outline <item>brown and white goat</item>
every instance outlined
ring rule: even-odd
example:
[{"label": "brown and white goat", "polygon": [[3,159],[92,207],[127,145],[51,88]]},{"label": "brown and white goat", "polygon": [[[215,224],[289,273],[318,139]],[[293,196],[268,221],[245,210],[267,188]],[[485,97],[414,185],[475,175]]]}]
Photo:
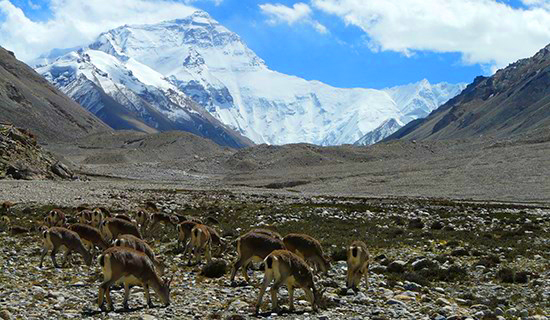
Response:
[{"label": "brown and white goat", "polygon": [[91,210],[83,209],[85,210],[80,211],[78,215],[78,219],[79,223],[84,224],[90,225],[92,220],[92,216],[93,212]]},{"label": "brown and white goat", "polygon": [[130,234],[135,236],[139,238],[142,238],[141,234],[138,229],[136,225],[126,220],[115,218],[106,218],[101,224],[100,232],[109,240],[113,240],[117,238],[120,234]]},{"label": "brown and white goat", "polygon": [[282,240],[283,238],[279,233],[270,229],[264,228],[255,228],[251,230],[248,232],[264,234],[268,236]]},{"label": "brown and white goat", "polygon": [[62,227],[66,225],[67,220],[65,215],[64,212],[59,209],[53,209],[48,212],[48,213],[45,219],[45,223],[47,223],[49,227]]},{"label": "brown and white goat", "polygon": [[290,310],[294,312],[294,299],[293,295],[295,286],[304,290],[307,299],[312,306],[313,311],[317,311],[321,303],[322,295],[315,286],[312,271],[303,259],[297,255],[287,250],[275,250],[267,256],[264,260],[265,269],[263,282],[261,286],[257,302],[255,308],[256,314],[259,312],[262,302],[263,297],[268,286],[273,282],[271,287],[272,309],[276,313],[279,309],[277,296],[279,287],[286,284],[288,290]]},{"label": "brown and white goat", "polygon": [[366,286],[368,289],[368,280],[369,258],[369,253],[368,249],[366,245],[363,241],[353,241],[348,248],[347,253],[347,277],[346,284],[347,288],[350,288],[357,292],[362,277],[364,276],[366,281]]},{"label": "brown and white goat", "polygon": [[318,270],[320,269],[326,275],[330,266],[330,262],[328,258],[324,255],[320,242],[314,238],[308,235],[304,234],[289,234],[283,238],[286,249],[300,256],[307,262],[311,264]]},{"label": "brown and white goat", "polygon": [[69,226],[69,230],[76,232],[80,237],[84,244],[91,252],[95,246],[99,247],[102,250],[104,250],[111,246],[109,244],[105,239],[101,233],[98,229],[89,225],[80,223],[76,223]]},{"label": "brown and white goat", "polygon": [[188,250],[190,246],[191,234],[192,229],[197,225],[200,224],[196,222],[189,220],[178,224],[177,228],[178,232],[178,246],[180,249],[183,245],[184,247],[184,254],[183,258],[185,259],[187,255]]},{"label": "brown and white goat", "polygon": [[169,214],[163,213],[157,212],[159,213],[153,213],[150,217],[150,226],[148,232],[149,236],[153,236],[154,232],[158,229],[159,225],[162,224],[166,226],[169,225],[173,226],[175,229],[179,222],[179,221],[177,217]]},{"label": "brown and white goat", "polygon": [[[200,224],[196,224],[191,231],[191,249],[196,258],[195,264],[199,264],[202,256],[203,251],[208,263],[211,262],[211,249],[212,237],[209,230],[207,226]],[[191,256],[190,254],[188,264],[191,265]]]},{"label": "brown and white goat", "polygon": [[64,259],[62,265],[64,266],[68,258],[72,251],[76,251],[81,254],[86,265],[90,266],[92,261],[92,257],[88,250],[85,247],[79,235],[75,232],[62,227],[53,227],[43,232],[43,247],[40,260],[40,267],[43,267],[43,260],[47,252],[51,249],[51,254],[50,254],[54,267],[59,268],[55,258],[57,252],[62,248],[66,248]]},{"label": "brown and white goat", "polygon": [[151,247],[143,240],[132,235],[128,234],[124,234],[118,236],[114,242],[114,246],[131,248],[144,253],[150,258],[154,265],[160,276],[164,275],[165,268],[165,264],[156,257]]},{"label": "brown and white goat", "polygon": [[9,228],[11,224],[11,222],[8,216],[2,216],[0,219],[0,231],[9,230]]},{"label": "brown and white goat", "polygon": [[13,202],[9,201],[4,201],[1,206],[4,213],[9,214],[11,214],[12,208],[15,204]]},{"label": "brown and white goat", "polygon": [[107,217],[102,209],[97,207],[92,210],[91,223],[91,225],[97,228],[100,228],[101,224],[106,217],[107,219]]},{"label": "brown and white goat", "polygon": [[136,220],[140,227],[140,229],[141,233],[145,235],[150,220],[150,216],[148,212],[144,210],[138,210],[136,213]]},{"label": "brown and white goat", "polygon": [[125,290],[123,305],[124,309],[128,309],[128,301],[131,285],[139,285],[143,286],[146,300],[149,307],[154,307],[149,292],[149,286],[151,286],[165,306],[168,306],[170,302],[170,284],[172,280],[164,280],[155,272],[155,268],[150,258],[144,253],[130,248],[122,247],[112,247],[104,251],[104,252],[99,258],[99,263],[101,267],[104,279],[99,288],[98,299],[98,304],[101,309],[105,311],[104,298],[106,298],[108,310],[114,310],[109,287],[118,281],[123,281]]},{"label": "brown and white goat", "polygon": [[261,262],[272,252],[275,250],[285,249],[284,244],[281,240],[264,234],[250,232],[243,235],[237,239],[237,251],[238,255],[237,259],[233,265],[230,280],[232,284],[235,284],[234,280],[237,272],[241,267],[243,276],[247,282],[250,282],[247,272],[248,265],[252,262]]}]

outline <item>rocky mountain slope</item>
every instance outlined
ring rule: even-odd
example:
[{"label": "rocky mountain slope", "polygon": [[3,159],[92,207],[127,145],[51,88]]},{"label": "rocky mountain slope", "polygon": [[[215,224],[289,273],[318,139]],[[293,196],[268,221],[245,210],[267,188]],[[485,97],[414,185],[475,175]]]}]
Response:
[{"label": "rocky mountain slope", "polygon": [[[146,127],[133,127],[145,131],[150,127],[160,130],[181,129],[197,133],[189,128],[205,126],[195,119],[206,110],[215,118],[257,143],[280,144],[304,142],[322,145],[335,145],[354,142],[389,119],[394,118],[404,122],[426,115],[436,107],[461,91],[462,85],[439,84],[432,86],[425,80],[416,84],[384,90],[335,88],[317,81],[310,81],[272,71],[238,36],[200,10],[188,17],[151,25],[126,25],[101,34],[96,41],[86,47],[58,57],[52,53],[36,61],[38,71],[58,87],[114,127],[129,128],[127,116],[114,116],[108,112],[132,114],[132,121],[144,123]],[[185,98],[189,97],[203,107],[197,108]],[[214,138],[212,133],[198,132],[203,136]]]},{"label": "rocky mountain slope", "polygon": [[458,139],[485,136],[496,138],[506,138],[514,135],[526,133],[550,126],[550,46],[546,46],[531,58],[520,60],[497,72],[491,77],[478,77],[460,94],[430,114],[427,118],[413,121],[387,139]]},{"label": "rocky mountain slope", "polygon": [[37,136],[39,141],[67,141],[91,133],[111,130],[107,125],[58,90],[44,79],[31,68],[16,59],[12,53],[0,47],[0,122],[9,123],[21,128],[29,129]]},{"label": "rocky mountain slope", "polygon": [[5,179],[29,180],[36,179],[68,179],[73,178],[73,174],[69,168],[58,161],[55,157],[44,150],[38,144],[35,136],[27,130],[17,128],[12,125],[4,125],[0,124],[0,180]]}]

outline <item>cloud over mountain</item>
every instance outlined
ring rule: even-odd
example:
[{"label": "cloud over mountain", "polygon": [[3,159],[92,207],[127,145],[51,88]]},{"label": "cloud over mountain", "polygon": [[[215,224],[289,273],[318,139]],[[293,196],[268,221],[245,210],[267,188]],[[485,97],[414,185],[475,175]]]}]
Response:
[{"label": "cloud over mountain", "polygon": [[325,13],[338,16],[347,24],[361,28],[368,36],[370,46],[375,50],[402,52],[408,56],[417,51],[452,52],[461,52],[463,62],[467,64],[481,64],[491,67],[493,71],[521,58],[528,57],[550,42],[550,19],[549,2],[542,0],[522,0],[526,8],[514,8],[504,3],[491,0],[388,0],[367,1],[346,0],[312,0],[312,7]]},{"label": "cloud over mountain", "polygon": [[23,11],[7,0],[0,0],[0,17],[5,16],[0,21],[0,44],[5,47],[17,53],[18,58],[27,61],[36,57],[40,54],[55,48],[64,48],[78,46],[91,41],[100,33],[107,29],[130,23],[155,23],[187,16],[197,10],[187,5],[169,0],[96,0],[92,1],[78,0],[51,0],[49,6],[51,17],[48,21],[34,21],[28,18]]}]

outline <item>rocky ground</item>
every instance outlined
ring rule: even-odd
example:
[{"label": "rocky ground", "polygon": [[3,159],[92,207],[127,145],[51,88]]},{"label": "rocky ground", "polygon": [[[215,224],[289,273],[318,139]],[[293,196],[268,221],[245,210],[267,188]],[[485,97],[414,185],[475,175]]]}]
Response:
[{"label": "rocky ground", "polygon": [[[297,313],[288,313],[286,289],[280,291],[283,314],[271,314],[269,294],[263,302],[261,318],[286,319],[548,319],[550,312],[550,208],[504,204],[456,202],[446,200],[391,198],[382,199],[327,197],[288,193],[253,193],[218,190],[185,190],[170,186],[136,184],[135,188],[112,188],[116,183],[102,187],[96,182],[73,182],[75,189],[88,188],[88,192],[77,195],[57,181],[58,188],[44,186],[53,196],[48,197],[46,192],[35,192],[38,181],[27,184],[4,184],[0,194],[4,200],[9,196],[17,202],[12,211],[2,213],[10,218],[13,226],[27,228],[29,233],[15,234],[5,227],[0,234],[0,316],[7,318],[122,318],[244,319],[253,318],[253,307],[259,288],[241,282],[238,287],[231,287],[227,272],[222,278],[208,278],[200,275],[202,265],[188,266],[177,249],[173,231],[167,227],[160,236],[148,240],[169,265],[168,275],[174,275],[170,307],[146,308],[141,288],[133,288],[130,298],[130,312],[123,311],[121,306],[123,290],[113,290],[116,312],[99,312],[96,302],[101,275],[96,262],[92,267],[83,266],[80,257],[75,253],[71,267],[55,270],[47,258],[43,269],[38,268],[41,239],[34,226],[49,208],[59,205],[72,217],[78,204],[103,205],[120,212],[131,212],[148,201],[153,201],[165,212],[198,217],[215,216],[221,223],[216,227],[229,242],[251,227],[265,225],[275,227],[280,233],[303,232],[318,238],[333,261],[329,275],[315,278],[319,287],[325,288],[324,299],[325,308],[318,313],[313,313],[301,290],[297,290]],[[362,239],[369,245],[372,258],[368,289],[364,286],[358,294],[345,290],[345,263],[342,249],[354,239]],[[230,265],[236,254],[232,246],[219,258]],[[255,271],[255,279],[262,279],[262,272]],[[153,293],[155,304],[160,303]],[[66,197],[59,196],[65,190]]]}]

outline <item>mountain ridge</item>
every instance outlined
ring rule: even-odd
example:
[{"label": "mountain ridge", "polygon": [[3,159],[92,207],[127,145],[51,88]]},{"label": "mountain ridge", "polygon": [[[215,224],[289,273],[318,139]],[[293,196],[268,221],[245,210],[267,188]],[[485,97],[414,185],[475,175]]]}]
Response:
[{"label": "mountain ridge", "polygon": [[543,128],[550,125],[550,44],[530,58],[519,60],[500,70],[490,77],[479,76],[459,95],[451,99],[422,120],[417,120],[408,124],[385,140],[408,139],[422,139],[433,140],[470,138],[484,136],[501,139]]},{"label": "mountain ridge", "polygon": [[31,68],[17,59],[13,53],[0,47],[0,122],[10,123],[18,127],[28,129],[34,133],[41,142],[64,141],[69,141],[82,136],[103,131],[112,131],[107,125],[95,116],[84,109],[49,83]]},{"label": "mountain ridge", "polygon": [[[304,142],[322,145],[333,145],[353,143],[388,119],[395,118],[405,122],[427,113],[439,105],[440,100],[455,95],[462,89],[462,85],[431,85],[426,81],[409,85],[423,87],[405,98],[399,88],[380,90],[361,88],[335,88],[318,81],[307,81],[298,77],[286,75],[269,69],[263,60],[247,47],[240,37],[220,24],[203,11],[198,11],[188,17],[149,25],[125,25],[103,33],[81,52],[92,57],[92,66],[100,70],[96,83],[102,82],[102,73],[113,79],[111,86],[123,89],[129,94],[142,95],[143,87],[174,91],[190,98],[210,114],[215,119],[257,143],[280,144]],[[37,70],[59,86],[64,86],[63,81],[59,82],[60,75],[50,72],[57,67],[80,60],[72,51],[54,60],[43,58]],[[120,97],[115,96],[115,90],[103,89],[125,107],[132,108]],[[102,64],[97,57],[104,55],[112,62]],[[400,99],[404,101],[402,106],[395,102]],[[140,81],[134,81],[131,76],[135,77]],[[154,106],[160,110],[163,106]]]}]

